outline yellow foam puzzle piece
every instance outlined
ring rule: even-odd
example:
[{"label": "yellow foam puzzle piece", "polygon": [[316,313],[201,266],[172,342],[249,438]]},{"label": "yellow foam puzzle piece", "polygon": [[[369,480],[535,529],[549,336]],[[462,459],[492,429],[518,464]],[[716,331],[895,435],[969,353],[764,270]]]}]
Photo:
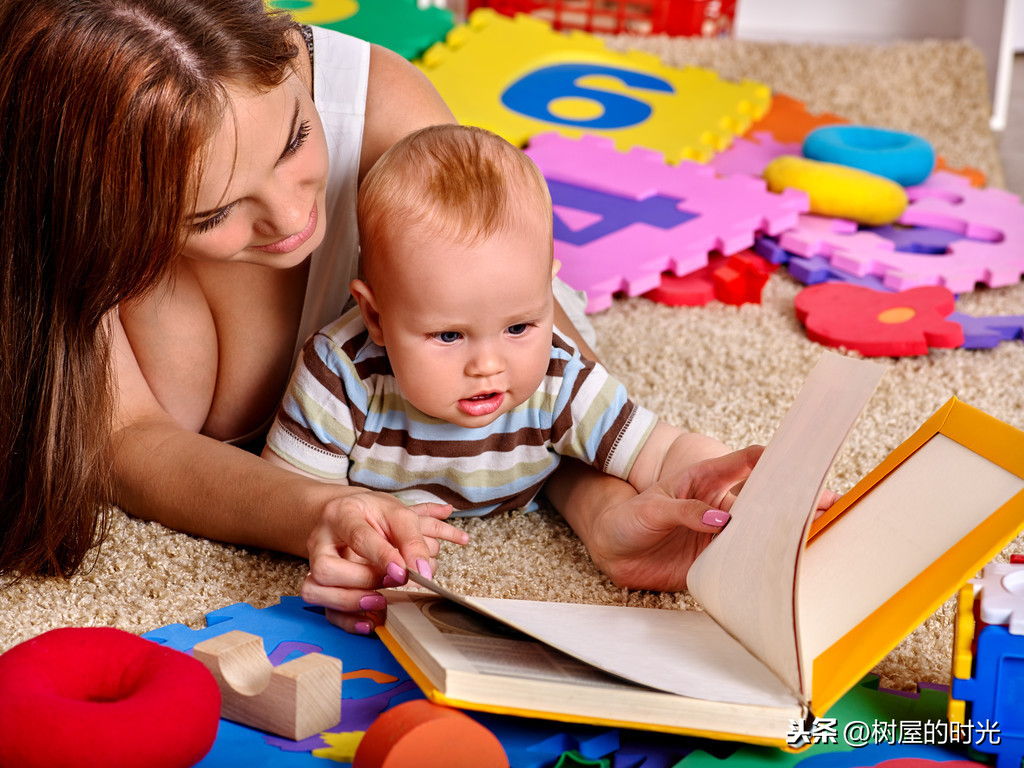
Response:
[{"label": "yellow foam puzzle piece", "polygon": [[343,763],[351,763],[360,744],[365,734],[364,731],[338,733],[324,732],[319,735],[329,746],[315,749],[311,753],[314,757],[327,759]]},{"label": "yellow foam puzzle piece", "polygon": [[772,99],[769,87],[756,81],[726,82],[711,70],[694,67],[677,68],[665,65],[657,56],[637,51],[622,53],[608,50],[601,39],[584,32],[558,33],[542,20],[523,14],[510,18],[483,7],[473,12],[466,23],[452,29],[444,42],[433,45],[417,63],[438,90],[460,122],[489,129],[521,147],[534,135],[555,130],[574,139],[586,133],[610,137],[620,151],[641,145],[662,152],[669,163],[687,159],[706,162],[765,113]]}]

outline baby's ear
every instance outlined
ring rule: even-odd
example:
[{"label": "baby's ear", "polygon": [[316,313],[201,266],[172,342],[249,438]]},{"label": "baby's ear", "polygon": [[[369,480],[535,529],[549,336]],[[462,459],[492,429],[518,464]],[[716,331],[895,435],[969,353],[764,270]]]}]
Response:
[{"label": "baby's ear", "polygon": [[353,279],[350,284],[350,292],[357,303],[371,339],[377,345],[383,347],[384,343],[380,313],[378,309],[376,297],[371,287],[361,279]]}]

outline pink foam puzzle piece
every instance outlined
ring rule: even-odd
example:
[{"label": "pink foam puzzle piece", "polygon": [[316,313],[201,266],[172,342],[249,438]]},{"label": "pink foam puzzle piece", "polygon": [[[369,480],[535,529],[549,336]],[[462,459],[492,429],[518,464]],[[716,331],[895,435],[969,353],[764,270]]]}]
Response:
[{"label": "pink foam puzzle piece", "polygon": [[797,143],[779,142],[768,131],[756,131],[745,137],[736,139],[731,146],[715,155],[708,163],[719,175],[743,174],[760,177],[768,165],[776,158],[783,155],[801,155],[801,145]]},{"label": "pink foam puzzle piece", "polygon": [[806,214],[799,217],[797,225],[780,236],[779,245],[784,251],[807,258],[822,257],[835,264],[837,259],[853,255],[859,256],[863,263],[854,260],[849,267],[841,267],[844,271],[859,277],[869,275],[873,257],[894,252],[895,248],[893,241],[869,231],[858,230],[857,224],[849,220]]},{"label": "pink foam puzzle piece", "polygon": [[[658,287],[663,272],[684,275],[706,266],[710,252],[731,255],[752,246],[756,233],[778,234],[796,225],[798,215],[809,208],[806,193],[789,189],[780,194],[769,192],[761,179],[739,175],[725,178],[717,176],[712,168],[686,161],[674,166],[666,163],[661,153],[639,147],[619,152],[610,139],[587,134],[576,141],[553,132],[534,137],[526,151],[552,185],[556,208],[561,205],[555,190],[570,188],[595,196],[604,218],[620,217],[617,226],[593,239],[570,242],[555,236],[555,257],[562,263],[560,277],[572,287],[587,292],[589,313],[608,308],[614,294],[622,291],[633,297]],[[623,211],[632,207],[645,210],[646,219],[622,219]]]},{"label": "pink foam puzzle piece", "polygon": [[946,229],[960,234],[964,239],[955,241],[941,254],[900,251],[868,238],[868,232],[832,234],[815,239],[802,231],[787,233],[779,242],[787,250],[805,255],[823,255],[838,269],[860,276],[879,276],[886,287],[893,290],[905,290],[920,286],[943,286],[956,293],[973,291],[979,283],[994,287],[1016,284],[1024,274],[1024,209],[1017,196],[998,189],[978,189],[962,176],[938,171],[922,184],[908,189],[910,204],[900,219],[901,224]]}]

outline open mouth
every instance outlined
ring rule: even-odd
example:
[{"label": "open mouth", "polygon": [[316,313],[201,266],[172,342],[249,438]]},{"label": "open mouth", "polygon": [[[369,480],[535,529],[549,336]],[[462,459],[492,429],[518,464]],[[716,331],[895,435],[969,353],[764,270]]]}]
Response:
[{"label": "open mouth", "polygon": [[504,398],[504,394],[500,392],[490,392],[476,395],[470,398],[466,398],[459,401],[459,408],[468,415],[473,416],[479,416],[488,415],[495,412],[501,405]]}]

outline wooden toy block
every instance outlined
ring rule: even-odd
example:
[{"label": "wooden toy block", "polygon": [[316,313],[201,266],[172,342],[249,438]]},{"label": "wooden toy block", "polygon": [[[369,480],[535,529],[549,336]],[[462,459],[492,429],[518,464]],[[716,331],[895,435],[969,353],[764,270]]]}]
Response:
[{"label": "wooden toy block", "polygon": [[[709,167],[690,162],[669,166],[658,152],[641,148],[619,152],[609,138],[587,135],[576,141],[551,132],[534,138],[526,151],[548,180],[555,210],[554,255],[562,264],[560,275],[571,287],[587,292],[589,313],[608,308],[616,291],[638,296],[660,286],[664,271],[683,276],[706,266],[712,250],[728,257],[753,245],[756,232],[775,234],[793,227],[808,203],[805,193],[789,190],[781,194],[768,192],[762,180],[740,175],[721,179]],[[573,222],[566,217],[570,211],[588,215]]]},{"label": "wooden toy block", "polygon": [[504,749],[496,737],[485,727],[460,711],[434,704],[426,700],[418,700],[401,704],[383,713],[366,732],[356,752],[351,768],[469,768],[508,768],[509,762]]},{"label": "wooden toy block", "polygon": [[233,630],[195,645],[193,653],[213,674],[221,691],[223,718],[295,740],[302,740],[338,724],[341,719],[341,659],[311,652],[273,668],[265,653],[261,637],[238,630]]},{"label": "wooden toy block", "polygon": [[418,63],[461,123],[488,128],[520,147],[536,134],[555,131],[574,138],[586,133],[611,137],[620,150],[642,145],[659,151],[670,164],[685,159],[704,161],[727,146],[769,107],[770,91],[764,84],[752,81],[726,82],[712,71],[695,67],[678,68],[665,65],[657,57],[637,51],[621,53],[608,50],[602,40],[586,32],[559,33],[541,20],[525,15],[509,18],[486,8],[472,12],[466,24],[452,29],[444,43],[431,47]]}]

